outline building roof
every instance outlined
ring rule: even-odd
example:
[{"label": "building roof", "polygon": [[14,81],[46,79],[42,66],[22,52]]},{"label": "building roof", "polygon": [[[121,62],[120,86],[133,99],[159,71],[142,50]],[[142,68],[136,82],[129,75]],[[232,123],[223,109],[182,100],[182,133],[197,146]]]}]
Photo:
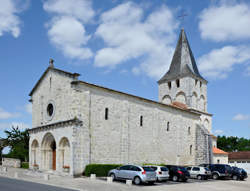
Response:
[{"label": "building roof", "polygon": [[228,155],[229,160],[238,159],[249,159],[250,161],[250,151],[239,151],[237,152],[229,152],[229,157]]},{"label": "building roof", "polygon": [[163,83],[161,82],[172,80],[181,77],[188,76],[192,76],[196,77],[201,80],[207,82],[200,74],[199,72],[191,49],[187,38],[184,29],[182,29],[180,33],[179,38],[170,67],[169,71],[157,82],[159,83]]},{"label": "building roof", "polygon": [[221,154],[228,155],[228,153],[216,147],[213,147],[213,154]]},{"label": "building roof", "polygon": [[81,75],[77,73],[72,73],[65,71],[55,68],[54,67],[50,65],[45,71],[42,75],[38,81],[35,85],[31,92],[30,91],[29,96],[33,96],[32,95],[36,89],[39,85],[42,80],[50,70],[56,71],[57,72],[62,73],[69,76],[73,78],[76,78]]},{"label": "building roof", "polygon": [[174,101],[176,102],[173,102],[170,104],[176,107],[184,109],[188,109],[187,105],[184,104],[180,102]]}]

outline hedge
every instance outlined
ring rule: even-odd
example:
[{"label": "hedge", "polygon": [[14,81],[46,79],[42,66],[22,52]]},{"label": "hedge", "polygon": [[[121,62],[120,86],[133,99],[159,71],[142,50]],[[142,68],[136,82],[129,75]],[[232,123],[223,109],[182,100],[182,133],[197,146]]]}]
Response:
[{"label": "hedge", "polygon": [[21,168],[28,169],[29,167],[29,163],[27,162],[22,162],[21,164]]},{"label": "hedge", "polygon": [[85,171],[84,172],[85,176],[90,176],[92,174],[97,174],[95,175],[99,177],[104,176],[108,176],[108,172],[111,170],[116,168],[122,166],[121,164],[90,164],[85,167]]}]

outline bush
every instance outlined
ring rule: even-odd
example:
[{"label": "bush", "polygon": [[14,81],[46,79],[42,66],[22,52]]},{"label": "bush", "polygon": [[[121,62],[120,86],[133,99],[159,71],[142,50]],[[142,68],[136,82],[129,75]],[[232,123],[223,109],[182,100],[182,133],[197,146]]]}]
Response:
[{"label": "bush", "polygon": [[158,164],[148,163],[143,163],[142,167],[143,166],[165,166],[167,164],[160,163],[162,164]]},{"label": "bush", "polygon": [[109,171],[116,168],[121,166],[121,164],[90,164],[85,167],[85,173],[84,171],[85,176],[90,176],[90,174],[97,174],[95,175],[99,177],[103,176],[107,176]]},{"label": "bush", "polygon": [[21,168],[28,169],[29,167],[29,163],[27,162],[22,162],[21,164]]}]

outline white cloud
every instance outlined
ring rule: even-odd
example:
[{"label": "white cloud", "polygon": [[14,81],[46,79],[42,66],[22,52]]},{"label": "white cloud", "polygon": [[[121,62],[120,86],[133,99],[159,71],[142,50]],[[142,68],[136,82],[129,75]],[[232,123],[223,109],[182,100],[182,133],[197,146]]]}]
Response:
[{"label": "white cloud", "polygon": [[95,14],[90,0],[70,0],[72,1],[64,0],[48,0],[44,2],[44,10],[53,15],[52,19],[50,21],[47,26],[48,28],[48,35],[51,42],[55,47],[62,51],[65,56],[74,59],[87,59],[93,56],[92,50],[86,47],[86,46],[91,36],[86,34],[86,31],[84,26],[88,21],[89,23]]},{"label": "white cloud", "polygon": [[30,0],[24,0],[21,2],[20,2],[16,0],[1,0],[0,3],[0,36],[1,36],[5,33],[11,33],[16,39],[20,34],[20,29],[21,21],[19,17],[18,18],[18,13],[22,12],[23,11],[28,7],[29,1]]},{"label": "white cloud", "polygon": [[246,74],[248,76],[250,76],[250,67],[249,65],[246,69],[245,75]]},{"label": "white cloud", "polygon": [[30,113],[31,115],[32,113],[32,105],[33,104],[29,103],[25,105],[26,112]]},{"label": "white cloud", "polygon": [[199,18],[200,18],[199,28],[201,32],[201,37],[204,39],[209,39],[215,41],[219,41],[245,39],[250,39],[250,6],[246,4],[242,3],[235,4],[229,1],[220,1],[220,3],[212,6],[208,8],[203,10]]},{"label": "white cloud", "polygon": [[10,123],[0,123],[0,130],[8,130],[12,128],[13,127],[17,127],[21,130],[29,129],[30,127],[31,126],[27,124],[22,122],[12,122]]},{"label": "white cloud", "polygon": [[210,52],[209,53],[204,55],[198,59],[199,67],[200,70],[205,76],[213,78],[226,78],[229,72],[233,70],[233,66],[237,64],[242,64],[250,60],[250,56],[249,51],[250,53],[250,48],[246,46],[226,46],[219,49],[215,49]]},{"label": "white cloud", "polygon": [[135,63],[132,71],[138,75],[138,71],[145,72],[148,76],[159,79],[168,69],[174,50],[173,43],[175,43],[176,35],[174,31],[178,27],[178,23],[174,18],[172,11],[168,7],[164,6],[154,11],[146,19],[144,16],[144,10],[136,4],[131,2],[127,2],[116,7],[102,14],[100,20],[100,24],[96,31],[96,36],[100,37],[104,41],[106,46],[98,51],[95,57],[95,66],[100,67],[106,67],[113,68],[120,64],[130,61],[135,61],[132,59],[136,59],[141,63],[139,66]]},{"label": "white cloud", "polygon": [[13,118],[21,116],[20,115],[19,113],[14,113],[8,112],[1,108],[0,109],[0,119],[6,119]]},{"label": "white cloud", "polygon": [[250,115],[238,114],[234,116],[233,119],[234,120],[246,120],[250,119]]},{"label": "white cloud", "polygon": [[214,134],[216,135],[220,135],[225,131],[218,129],[214,131]]}]

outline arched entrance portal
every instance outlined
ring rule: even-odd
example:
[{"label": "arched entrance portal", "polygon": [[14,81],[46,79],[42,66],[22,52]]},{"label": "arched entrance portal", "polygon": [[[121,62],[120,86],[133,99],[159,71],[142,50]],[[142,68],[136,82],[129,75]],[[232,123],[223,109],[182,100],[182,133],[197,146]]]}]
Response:
[{"label": "arched entrance portal", "polygon": [[47,133],[44,137],[42,143],[42,168],[46,170],[56,170],[56,142],[53,135],[51,133]]},{"label": "arched entrance portal", "polygon": [[60,140],[59,145],[59,164],[60,168],[69,170],[70,166],[70,145],[69,140],[65,137],[64,137]]},{"label": "arched entrance portal", "polygon": [[33,166],[36,165],[37,165],[37,161],[38,157],[37,158],[38,153],[39,145],[37,140],[33,140],[31,147],[31,161]]}]

